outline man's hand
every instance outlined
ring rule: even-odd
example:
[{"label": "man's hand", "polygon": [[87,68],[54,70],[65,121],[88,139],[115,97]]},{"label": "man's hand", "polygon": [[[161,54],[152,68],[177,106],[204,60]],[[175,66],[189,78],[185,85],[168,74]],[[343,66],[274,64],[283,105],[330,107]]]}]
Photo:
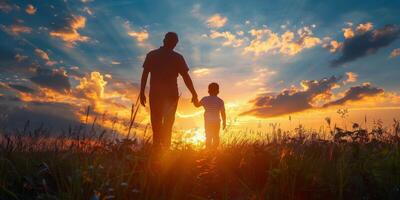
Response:
[{"label": "man's hand", "polygon": [[193,83],[188,73],[186,72],[182,73],[181,74],[181,75],[185,83],[185,84],[190,91],[192,95],[192,99],[191,101],[193,104],[198,97],[195,89],[194,88]]},{"label": "man's hand", "polygon": [[143,91],[142,93],[141,91],[140,96],[140,102],[142,106],[145,106],[146,104],[146,96]]},{"label": "man's hand", "polygon": [[196,94],[192,95],[192,97],[191,102],[194,103],[198,103],[198,98],[197,94]]}]

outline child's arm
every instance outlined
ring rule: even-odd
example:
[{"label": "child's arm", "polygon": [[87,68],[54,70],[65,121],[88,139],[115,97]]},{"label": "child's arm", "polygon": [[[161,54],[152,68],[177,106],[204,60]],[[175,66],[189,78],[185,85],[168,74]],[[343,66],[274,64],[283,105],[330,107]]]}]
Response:
[{"label": "child's arm", "polygon": [[193,103],[195,107],[199,107],[202,106],[201,101],[200,101],[196,98],[193,102]]},{"label": "child's arm", "polygon": [[221,114],[223,125],[223,131],[226,127],[226,114],[224,104],[223,105],[221,110]]}]

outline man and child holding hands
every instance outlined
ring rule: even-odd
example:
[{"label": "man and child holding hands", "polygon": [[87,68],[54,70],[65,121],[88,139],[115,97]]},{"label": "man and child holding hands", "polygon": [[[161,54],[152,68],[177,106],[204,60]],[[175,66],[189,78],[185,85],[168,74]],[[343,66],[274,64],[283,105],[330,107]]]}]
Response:
[{"label": "man and child holding hands", "polygon": [[141,80],[140,101],[144,107],[146,102],[145,90],[149,73],[150,75],[150,83],[149,102],[150,106],[151,122],[153,133],[153,145],[159,147],[170,148],[172,130],[179,97],[177,82],[178,75],[181,75],[187,87],[190,91],[192,95],[192,102],[197,107],[203,106],[204,110],[204,120],[206,139],[206,148],[217,148],[219,144],[219,133],[222,119],[222,128],[225,129],[226,125],[226,117],[224,104],[223,100],[218,97],[219,87],[218,83],[210,83],[208,87],[209,96],[205,96],[199,101],[191,79],[188,73],[189,69],[182,55],[173,50],[178,42],[178,37],[176,33],[172,32],[168,32],[165,36],[162,47],[148,53],[143,65],[143,71]]}]

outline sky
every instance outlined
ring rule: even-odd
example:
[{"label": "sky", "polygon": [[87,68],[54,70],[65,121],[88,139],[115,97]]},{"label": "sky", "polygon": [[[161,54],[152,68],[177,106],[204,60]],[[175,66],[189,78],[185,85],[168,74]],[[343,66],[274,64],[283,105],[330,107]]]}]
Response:
[{"label": "sky", "polygon": [[[271,1],[182,1],[174,0],[152,1],[66,0],[38,1],[10,1],[0,0],[0,104],[1,110],[0,121],[3,127],[22,127],[28,119],[33,124],[46,124],[54,129],[65,129],[68,125],[84,122],[88,105],[99,126],[111,128],[116,120],[121,122],[121,133],[130,117],[132,104],[136,102],[144,58],[149,51],[160,47],[165,33],[171,30],[179,35],[179,42],[175,50],[183,55],[190,68],[190,74],[200,97],[207,95],[207,85],[212,81],[220,84],[220,97],[224,100],[228,116],[228,123],[238,127],[256,126],[262,127],[276,123],[289,128],[292,122],[318,128],[328,117],[340,121],[339,109],[348,110],[349,122],[365,121],[367,115],[370,122],[380,119],[389,122],[394,118],[400,117],[400,39],[400,2],[386,0],[376,1],[370,0],[349,2],[340,0],[330,1],[297,0]],[[177,130],[195,129],[202,127],[202,110],[193,107],[190,102],[190,94],[180,79],[179,84],[181,95],[175,126]],[[135,126],[144,128],[149,122],[149,107],[140,107]]]}]

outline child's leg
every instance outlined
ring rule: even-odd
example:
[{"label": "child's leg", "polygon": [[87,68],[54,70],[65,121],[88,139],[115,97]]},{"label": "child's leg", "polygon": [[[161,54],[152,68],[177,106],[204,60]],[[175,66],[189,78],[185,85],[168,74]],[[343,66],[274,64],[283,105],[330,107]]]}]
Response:
[{"label": "child's leg", "polygon": [[220,141],[219,134],[219,130],[215,132],[217,133],[215,135],[214,133],[213,142],[213,147],[216,148],[219,146]]},{"label": "child's leg", "polygon": [[212,127],[209,125],[211,124],[205,123],[205,129],[206,139],[205,144],[207,149],[211,148],[212,140],[212,135],[213,137],[212,131]]},{"label": "child's leg", "polygon": [[216,149],[219,145],[220,139],[219,139],[220,123],[216,123],[218,124],[215,124],[213,128],[212,143],[213,148],[215,148]]}]

